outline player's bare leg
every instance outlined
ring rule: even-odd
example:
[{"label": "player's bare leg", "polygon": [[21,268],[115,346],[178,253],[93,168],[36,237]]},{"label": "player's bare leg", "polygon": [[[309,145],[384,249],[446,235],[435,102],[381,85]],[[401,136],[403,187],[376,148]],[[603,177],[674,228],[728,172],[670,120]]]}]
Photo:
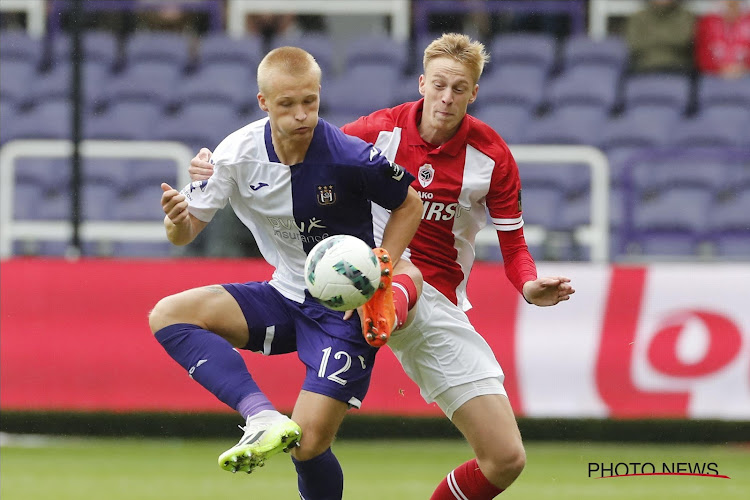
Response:
[{"label": "player's bare leg", "polygon": [[390,256],[384,248],[376,248],[372,250],[379,260],[381,268],[381,278],[380,287],[362,308],[362,321],[364,337],[369,344],[375,347],[381,347],[389,340],[395,321],[395,308],[393,298],[392,282],[393,268]]},{"label": "player's bare leg", "polygon": [[452,421],[467,439],[476,455],[478,464],[485,477],[498,488],[507,489],[521,473],[525,465],[526,457],[520,433],[511,407],[507,397],[499,394],[478,396],[464,403],[453,415]]}]

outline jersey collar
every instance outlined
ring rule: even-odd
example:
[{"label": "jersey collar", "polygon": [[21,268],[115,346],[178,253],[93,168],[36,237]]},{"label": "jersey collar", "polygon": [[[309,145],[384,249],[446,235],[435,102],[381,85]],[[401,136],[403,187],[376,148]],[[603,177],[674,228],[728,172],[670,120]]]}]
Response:
[{"label": "jersey collar", "polygon": [[470,119],[468,114],[463,119],[455,135],[447,142],[441,146],[436,146],[423,140],[419,134],[417,123],[421,120],[424,103],[424,99],[420,99],[412,104],[408,114],[406,133],[408,145],[427,147],[433,152],[441,152],[453,156],[459,155],[466,143],[470,126]]}]

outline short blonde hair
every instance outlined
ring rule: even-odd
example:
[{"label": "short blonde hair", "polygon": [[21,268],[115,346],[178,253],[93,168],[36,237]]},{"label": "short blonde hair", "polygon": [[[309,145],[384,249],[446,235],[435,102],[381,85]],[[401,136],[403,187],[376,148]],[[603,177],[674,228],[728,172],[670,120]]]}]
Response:
[{"label": "short blonde hair", "polygon": [[258,66],[257,71],[257,82],[260,93],[265,94],[270,91],[269,87],[271,83],[268,79],[270,74],[274,71],[278,70],[292,76],[299,77],[306,75],[312,72],[316,75],[319,83],[322,75],[321,69],[314,57],[306,51],[298,47],[284,46],[275,49],[269,52],[262,60]]},{"label": "short blonde hair", "polygon": [[484,66],[489,60],[489,56],[485,50],[485,46],[480,42],[471,40],[469,36],[457,33],[444,33],[442,36],[432,41],[427,47],[424,52],[423,61],[423,66],[426,71],[429,62],[436,58],[443,57],[448,57],[466,66],[472,74],[476,85],[482,73]]}]

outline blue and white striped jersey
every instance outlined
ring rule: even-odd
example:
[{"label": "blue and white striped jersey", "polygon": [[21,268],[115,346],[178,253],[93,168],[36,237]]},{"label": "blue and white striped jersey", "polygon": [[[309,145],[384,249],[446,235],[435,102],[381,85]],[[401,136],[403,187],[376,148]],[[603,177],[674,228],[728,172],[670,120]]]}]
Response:
[{"label": "blue and white striped jersey", "polygon": [[328,236],[344,233],[358,237],[374,247],[371,201],[389,210],[399,207],[406,198],[408,189],[414,177],[400,167],[390,162],[371,144],[345,134],[320,118],[303,162],[289,167],[280,162],[273,148],[269,120],[265,118],[248,125],[229,135],[216,149],[212,157],[215,168],[210,180],[193,182],[181,191],[188,198],[190,214],[207,223],[229,201],[237,216],[253,233],[262,255],[275,269],[271,284],[288,299],[303,302],[305,286],[303,273],[306,256],[315,244]]}]

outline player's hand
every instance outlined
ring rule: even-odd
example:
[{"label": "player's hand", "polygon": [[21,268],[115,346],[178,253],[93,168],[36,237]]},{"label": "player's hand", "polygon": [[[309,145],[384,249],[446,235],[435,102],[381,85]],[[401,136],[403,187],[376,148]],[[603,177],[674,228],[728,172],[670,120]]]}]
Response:
[{"label": "player's hand", "polygon": [[192,181],[209,179],[213,173],[214,168],[210,161],[213,152],[206,148],[202,148],[198,153],[191,161],[190,166],[188,170]]},{"label": "player's hand", "polygon": [[163,191],[161,199],[161,203],[163,210],[167,216],[171,220],[173,224],[178,225],[188,219],[189,213],[187,209],[188,205],[188,202],[185,195],[179,193],[179,191],[173,188],[168,183],[162,183],[161,187]]},{"label": "player's hand", "polygon": [[523,295],[527,301],[538,306],[551,306],[563,301],[569,300],[571,295],[576,292],[570,284],[570,279],[565,277],[546,277],[526,282],[523,287]]}]

